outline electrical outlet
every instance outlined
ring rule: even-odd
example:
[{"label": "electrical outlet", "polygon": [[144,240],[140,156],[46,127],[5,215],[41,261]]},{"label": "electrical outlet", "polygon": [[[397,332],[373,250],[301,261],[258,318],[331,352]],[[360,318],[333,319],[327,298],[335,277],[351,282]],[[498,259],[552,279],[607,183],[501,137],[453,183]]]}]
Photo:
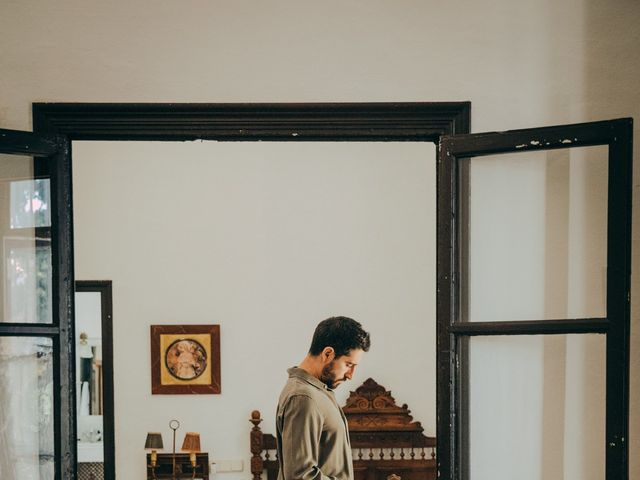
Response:
[{"label": "electrical outlet", "polygon": [[232,469],[232,461],[230,460],[216,460],[212,463],[215,463],[215,468],[216,472],[221,473],[234,471]]}]

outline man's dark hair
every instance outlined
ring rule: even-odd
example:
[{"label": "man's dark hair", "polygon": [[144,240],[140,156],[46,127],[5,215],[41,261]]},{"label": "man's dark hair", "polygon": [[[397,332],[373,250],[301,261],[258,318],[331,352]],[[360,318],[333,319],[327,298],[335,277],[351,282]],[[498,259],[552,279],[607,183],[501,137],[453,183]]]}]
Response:
[{"label": "man's dark hair", "polygon": [[326,319],[319,323],[315,330],[309,352],[312,355],[319,355],[325,347],[333,347],[336,357],[348,355],[351,350],[360,349],[366,352],[370,347],[370,337],[368,332],[364,331],[360,323],[350,318],[342,316],[337,316]]}]

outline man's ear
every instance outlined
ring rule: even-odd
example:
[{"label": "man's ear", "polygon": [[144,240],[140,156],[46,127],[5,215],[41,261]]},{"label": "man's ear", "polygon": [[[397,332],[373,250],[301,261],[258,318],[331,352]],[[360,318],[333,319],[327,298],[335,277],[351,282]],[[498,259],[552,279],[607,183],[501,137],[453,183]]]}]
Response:
[{"label": "man's ear", "polygon": [[333,348],[334,347],[325,347],[321,353],[321,357],[323,361],[323,363],[328,363],[334,359],[335,357],[335,352]]}]

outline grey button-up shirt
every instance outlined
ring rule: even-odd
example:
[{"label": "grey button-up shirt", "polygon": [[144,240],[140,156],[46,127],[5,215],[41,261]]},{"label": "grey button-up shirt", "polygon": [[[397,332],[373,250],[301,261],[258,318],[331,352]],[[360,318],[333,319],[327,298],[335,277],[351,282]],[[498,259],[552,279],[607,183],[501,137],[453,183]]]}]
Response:
[{"label": "grey button-up shirt", "polygon": [[342,410],[337,403],[333,392],[325,384],[302,369],[295,367],[288,370],[289,378],[280,396],[276,421],[278,457],[280,467],[278,480],[353,480],[353,470],[351,448],[349,438],[347,420]]}]

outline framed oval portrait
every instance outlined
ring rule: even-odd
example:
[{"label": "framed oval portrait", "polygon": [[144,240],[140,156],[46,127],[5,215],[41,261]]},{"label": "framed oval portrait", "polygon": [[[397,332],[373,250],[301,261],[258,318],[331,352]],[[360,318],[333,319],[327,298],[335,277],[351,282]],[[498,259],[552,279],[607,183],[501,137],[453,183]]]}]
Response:
[{"label": "framed oval portrait", "polygon": [[151,325],[151,336],[152,394],[183,394],[220,393],[220,336],[219,325]]}]

